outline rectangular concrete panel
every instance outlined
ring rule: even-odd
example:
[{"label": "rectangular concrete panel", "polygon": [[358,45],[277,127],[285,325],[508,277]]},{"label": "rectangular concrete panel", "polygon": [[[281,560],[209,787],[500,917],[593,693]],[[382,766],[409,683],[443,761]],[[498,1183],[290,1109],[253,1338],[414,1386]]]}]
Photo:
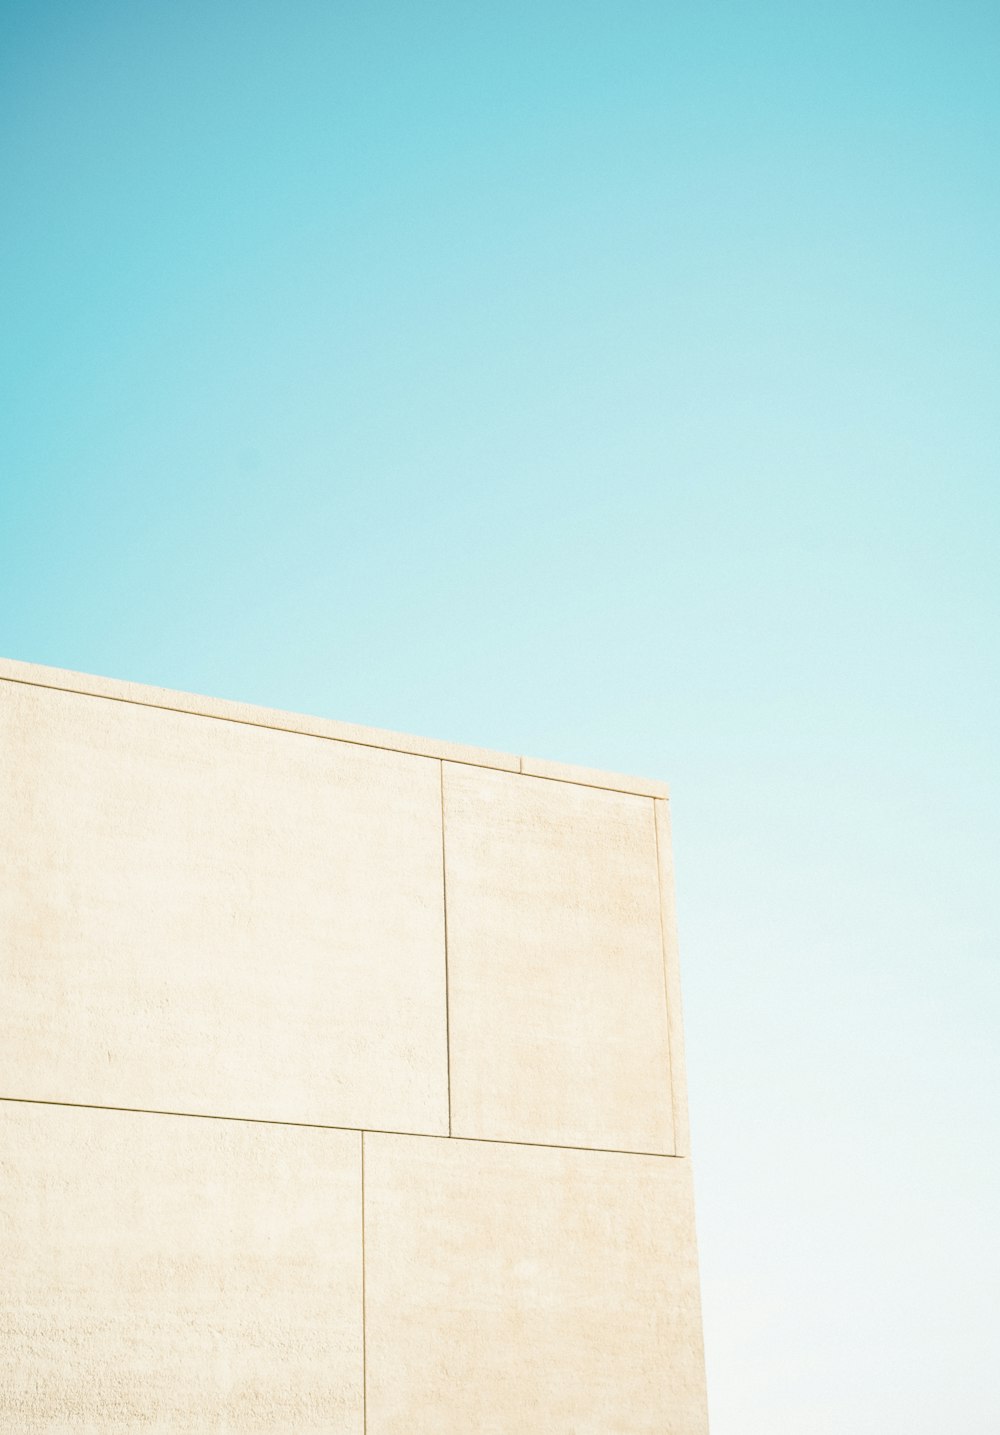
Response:
[{"label": "rectangular concrete panel", "polygon": [[673,1152],[670,1066],[656,833],[652,798],[563,782],[444,763],[444,787],[452,1128],[454,1135],[646,1152]]},{"label": "rectangular concrete panel", "polygon": [[63,691],[0,681],[0,1095],[381,1129],[448,1132],[448,1114],[440,763],[433,759]]},{"label": "rectangular concrete panel", "polygon": [[134,1435],[139,1430],[198,1435],[363,1435],[360,1134],[354,1133],[3,1102],[0,1113],[0,1429],[31,1435]]},{"label": "rectangular concrete panel", "polygon": [[706,1435],[707,1416],[689,1163],[671,1158],[535,1148],[480,1142],[365,1135],[367,1435]]}]

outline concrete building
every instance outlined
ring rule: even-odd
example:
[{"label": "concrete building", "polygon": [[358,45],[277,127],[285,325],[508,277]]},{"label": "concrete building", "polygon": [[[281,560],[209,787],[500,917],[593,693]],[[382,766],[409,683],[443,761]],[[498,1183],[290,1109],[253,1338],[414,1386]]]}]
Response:
[{"label": "concrete building", "polygon": [[707,1430],[666,789],[660,784],[5,661],[0,669],[0,1429],[13,1432],[273,1432],[285,1435],[700,1435]]}]

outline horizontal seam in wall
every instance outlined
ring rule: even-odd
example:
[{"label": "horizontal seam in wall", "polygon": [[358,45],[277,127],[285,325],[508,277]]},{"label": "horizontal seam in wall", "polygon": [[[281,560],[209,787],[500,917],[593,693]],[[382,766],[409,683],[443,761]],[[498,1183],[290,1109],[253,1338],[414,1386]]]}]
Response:
[{"label": "horizontal seam in wall", "polygon": [[273,1119],[109,1105],[105,1104],[62,1101],[40,1098],[0,1096],[0,1102],[10,1104],[27,1104],[75,1110],[94,1110],[215,1121],[306,1129],[339,1131],[379,1135],[402,1136],[424,1139],[494,1144],[554,1150],[589,1151],[598,1154],[612,1154],[682,1160],[687,1158],[666,1152],[545,1142],[517,1141],[512,1139],[465,1136],[445,1133],[417,1132],[379,1128],[365,1128],[328,1123],[288,1121]]},{"label": "horizontal seam in wall", "polygon": [[[211,720],[312,738],[436,761],[441,761],[535,778],[539,780],[561,782],[573,785],[643,797],[654,796],[645,790],[569,777],[523,772],[523,759],[511,754],[511,760],[519,764],[514,768],[467,756],[449,755],[445,752],[423,752],[412,748],[370,741],[360,737],[346,737],[318,732],[309,728],[280,725],[232,715],[211,713],[196,708],[155,702],[26,679],[0,675],[0,681],[52,691],[62,692],[159,711],[184,714]],[[669,800],[664,794],[658,800]]]}]

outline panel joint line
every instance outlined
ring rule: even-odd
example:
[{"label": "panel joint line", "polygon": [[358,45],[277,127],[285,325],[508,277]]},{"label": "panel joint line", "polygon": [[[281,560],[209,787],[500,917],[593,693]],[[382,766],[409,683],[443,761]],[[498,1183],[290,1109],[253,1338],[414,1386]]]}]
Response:
[{"label": "panel joint line", "polygon": [[367,1433],[367,1390],[366,1277],[365,1220],[365,1134],[363,1129],[360,1134],[360,1186],[361,1208],[360,1213],[361,1235],[361,1295],[362,1317],[362,1390],[363,1432]]},{"label": "panel joint line", "polygon": [[441,841],[442,881],[444,956],[447,1084],[448,1108],[448,1135],[452,1136],[451,1058],[450,1053],[450,985],[448,939],[447,870],[446,855],[444,762],[443,758],[440,762]]}]

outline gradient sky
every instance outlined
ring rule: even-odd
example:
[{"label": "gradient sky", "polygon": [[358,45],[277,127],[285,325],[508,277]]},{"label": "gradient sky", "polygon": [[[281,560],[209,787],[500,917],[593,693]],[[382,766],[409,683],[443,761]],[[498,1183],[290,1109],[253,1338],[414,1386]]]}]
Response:
[{"label": "gradient sky", "polygon": [[713,1435],[995,1435],[1000,1428],[1000,1061],[1000,771],[1000,9],[993,3],[515,3],[65,3],[0,0],[0,558],[0,649],[6,656],[663,778],[672,784]]}]

